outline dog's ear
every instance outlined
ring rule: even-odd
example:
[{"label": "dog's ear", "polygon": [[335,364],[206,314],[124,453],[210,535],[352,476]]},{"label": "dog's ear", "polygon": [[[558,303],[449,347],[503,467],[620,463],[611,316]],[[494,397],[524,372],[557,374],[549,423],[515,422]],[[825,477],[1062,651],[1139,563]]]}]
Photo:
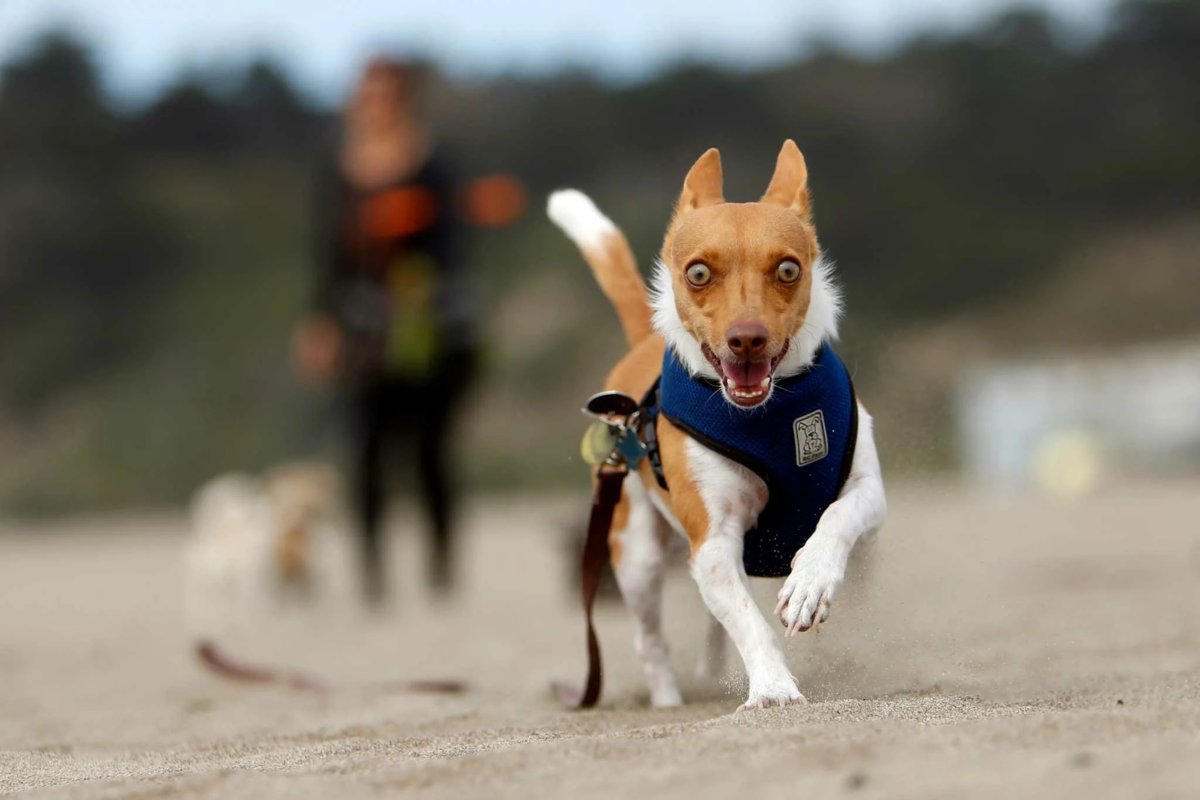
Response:
[{"label": "dog's ear", "polygon": [[715,148],[710,148],[693,165],[685,179],[678,205],[678,210],[693,209],[723,203],[723,178],[719,151]]},{"label": "dog's ear", "polygon": [[805,160],[794,140],[787,139],[778,156],[775,172],[761,202],[778,205],[790,208],[805,218],[810,216],[810,203],[808,187],[808,175]]}]

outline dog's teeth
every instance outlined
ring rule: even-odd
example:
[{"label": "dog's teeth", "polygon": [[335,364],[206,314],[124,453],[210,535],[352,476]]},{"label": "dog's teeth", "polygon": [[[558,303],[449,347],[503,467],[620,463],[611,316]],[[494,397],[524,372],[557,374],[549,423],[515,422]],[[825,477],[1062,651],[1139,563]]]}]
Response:
[{"label": "dog's teeth", "polygon": [[760,383],[760,387],[764,389],[768,388],[771,380],[771,376],[766,376]]},{"label": "dog's teeth", "polygon": [[726,387],[732,391],[736,389],[736,385],[732,378],[726,377]]}]

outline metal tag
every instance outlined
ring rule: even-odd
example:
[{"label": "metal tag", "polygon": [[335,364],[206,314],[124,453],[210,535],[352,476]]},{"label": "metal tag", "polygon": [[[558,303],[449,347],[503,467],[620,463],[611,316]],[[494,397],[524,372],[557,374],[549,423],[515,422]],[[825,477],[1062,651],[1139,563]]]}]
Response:
[{"label": "metal tag", "polygon": [[581,444],[581,454],[584,461],[589,464],[595,466],[603,464],[617,448],[618,430],[611,424],[598,420],[586,428]]}]

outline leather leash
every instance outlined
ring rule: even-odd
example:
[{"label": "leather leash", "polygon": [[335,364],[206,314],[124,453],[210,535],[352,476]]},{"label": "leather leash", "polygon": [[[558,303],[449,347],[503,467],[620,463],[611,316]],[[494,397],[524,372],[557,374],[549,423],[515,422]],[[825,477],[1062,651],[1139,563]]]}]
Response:
[{"label": "leather leash", "polygon": [[[231,680],[248,683],[281,685],[294,689],[321,693],[329,691],[336,687],[312,675],[260,666],[232,658],[212,640],[202,640],[195,645],[195,654],[201,663],[216,674]],[[410,679],[406,680],[382,681],[359,685],[363,688],[389,692],[406,692],[448,694],[456,694],[466,691],[466,684],[462,681],[451,679]]]},{"label": "leather leash", "polygon": [[230,657],[212,641],[205,640],[196,643],[195,652],[200,662],[217,674],[232,680],[264,684],[273,683],[285,685],[292,688],[319,692],[326,691],[328,687],[319,679],[299,673],[276,670],[234,660]]},{"label": "leather leash", "polygon": [[628,467],[604,465],[598,470],[581,566],[582,598],[586,624],[588,663],[587,676],[582,689],[562,682],[555,682],[554,687],[561,702],[572,709],[592,708],[598,702],[602,688],[602,668],[600,648],[593,621],[593,609],[604,565],[609,559],[609,539],[615,507],[620,500],[623,481],[628,471]]}]

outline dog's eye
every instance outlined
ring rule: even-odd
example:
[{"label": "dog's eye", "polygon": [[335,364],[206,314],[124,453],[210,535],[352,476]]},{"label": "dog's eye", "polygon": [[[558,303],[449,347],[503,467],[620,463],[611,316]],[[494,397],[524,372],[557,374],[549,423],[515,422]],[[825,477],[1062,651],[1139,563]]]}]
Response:
[{"label": "dog's eye", "polygon": [[688,267],[685,274],[688,281],[691,285],[698,287],[703,286],[709,283],[711,279],[711,271],[709,267],[702,263],[695,263]]},{"label": "dog's eye", "polygon": [[777,269],[777,276],[780,281],[784,283],[793,283],[801,276],[801,267],[795,261],[789,260],[784,260],[779,265]]}]

